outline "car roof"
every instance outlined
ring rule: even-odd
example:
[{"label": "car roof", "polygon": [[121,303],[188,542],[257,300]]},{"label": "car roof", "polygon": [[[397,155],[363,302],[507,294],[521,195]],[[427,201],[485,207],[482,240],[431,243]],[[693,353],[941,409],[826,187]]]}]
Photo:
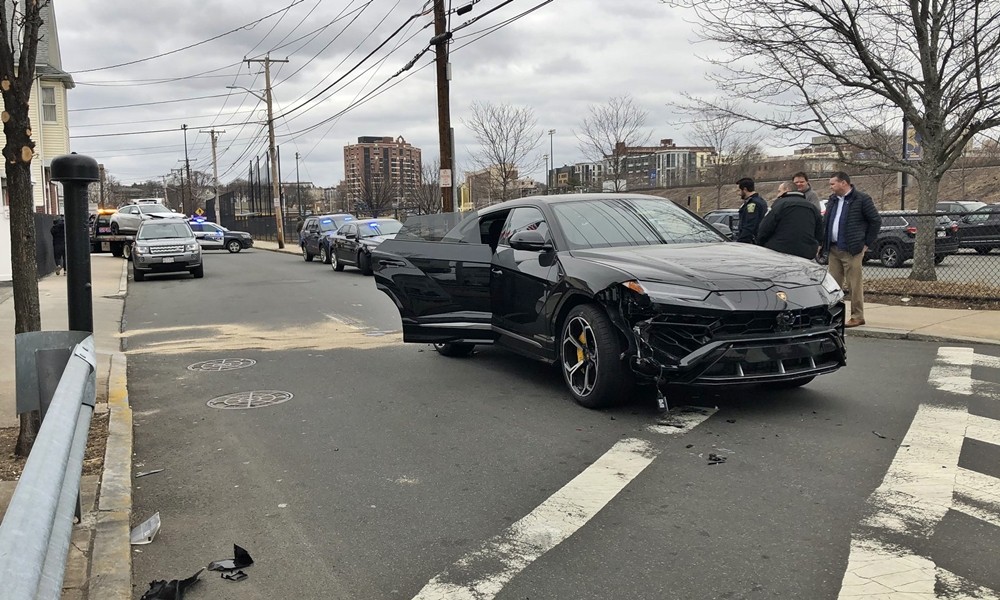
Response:
[{"label": "car roof", "polygon": [[538,195],[509,200],[480,209],[478,214],[487,214],[497,211],[528,205],[532,205],[540,203],[550,205],[577,202],[600,200],[619,199],[655,200],[668,202],[672,202],[669,198],[645,194],[625,193],[585,193],[583,194],[565,194],[545,196]]}]

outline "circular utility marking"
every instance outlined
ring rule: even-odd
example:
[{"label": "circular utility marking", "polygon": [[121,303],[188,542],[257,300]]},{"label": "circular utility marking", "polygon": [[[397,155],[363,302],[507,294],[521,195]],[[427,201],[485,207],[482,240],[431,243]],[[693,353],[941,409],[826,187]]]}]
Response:
[{"label": "circular utility marking", "polygon": [[206,403],[208,407],[220,409],[243,409],[260,408],[283,403],[293,398],[293,394],[284,391],[268,390],[258,390],[247,392],[240,392],[213,398]]},{"label": "circular utility marking", "polygon": [[242,358],[225,358],[221,359],[216,359],[195,363],[187,367],[188,370],[195,371],[218,372],[245,368],[255,365],[256,361],[252,359]]}]

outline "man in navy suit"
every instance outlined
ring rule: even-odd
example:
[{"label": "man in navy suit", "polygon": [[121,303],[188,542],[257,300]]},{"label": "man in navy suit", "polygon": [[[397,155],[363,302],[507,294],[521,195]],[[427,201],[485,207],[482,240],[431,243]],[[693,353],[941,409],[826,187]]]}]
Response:
[{"label": "man in navy suit", "polygon": [[864,313],[864,299],[862,283],[862,262],[868,248],[874,244],[881,226],[881,218],[871,197],[853,186],[847,173],[839,171],[832,174],[829,182],[832,193],[828,200],[825,215],[823,249],[829,253],[829,272],[842,288],[848,288],[851,307],[850,319],[845,323],[845,327],[854,327],[865,324]]}]

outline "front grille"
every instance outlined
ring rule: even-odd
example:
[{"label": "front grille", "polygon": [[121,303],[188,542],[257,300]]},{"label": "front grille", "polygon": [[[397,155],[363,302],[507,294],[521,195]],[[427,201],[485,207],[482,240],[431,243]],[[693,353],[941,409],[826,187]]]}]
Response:
[{"label": "front grille", "polygon": [[675,363],[700,348],[714,341],[743,338],[749,336],[765,336],[782,333],[795,334],[817,328],[838,328],[843,325],[844,305],[840,303],[832,307],[821,306],[785,311],[705,312],[661,313],[649,321],[648,341],[654,352],[666,353],[666,363]]},{"label": "front grille", "polygon": [[755,343],[734,343],[692,382],[698,384],[719,384],[748,383],[771,380],[790,379],[834,371],[845,364],[843,346],[835,333],[826,333],[799,339],[791,339],[769,344]]},{"label": "front grille", "polygon": [[154,255],[171,254],[183,253],[185,250],[185,245],[178,245],[176,246],[152,246],[150,249],[150,253]]}]

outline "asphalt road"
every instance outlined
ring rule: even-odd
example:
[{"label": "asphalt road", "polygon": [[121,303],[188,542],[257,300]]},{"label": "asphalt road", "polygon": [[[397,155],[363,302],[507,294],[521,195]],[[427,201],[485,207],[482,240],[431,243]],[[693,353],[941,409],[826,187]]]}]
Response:
[{"label": "asphalt road", "polygon": [[[135,598],[154,580],[187,577],[213,560],[231,557],[234,542],[246,548],[256,561],[243,582],[231,583],[210,572],[184,597],[223,599],[291,598],[382,599],[445,598],[690,599],[713,598],[837,598],[866,549],[888,544],[934,561],[944,570],[932,584],[1000,591],[1000,520],[988,521],[996,507],[973,496],[979,518],[948,508],[930,529],[885,528],[875,522],[893,506],[878,489],[892,495],[909,450],[920,448],[921,438],[903,439],[931,405],[1000,419],[1000,366],[989,363],[997,348],[968,348],[968,355],[982,356],[964,380],[941,362],[939,344],[849,338],[849,367],[799,390],[776,393],[750,388],[719,394],[672,393],[672,414],[659,414],[651,397],[605,413],[583,409],[569,400],[556,369],[489,347],[469,359],[447,359],[427,347],[400,343],[398,313],[367,276],[260,250],[207,255],[204,280],[170,275],[130,284],[126,305],[129,393],[134,412],[136,471],[165,470],[134,480],[135,523],[159,511],[164,526],[152,544],[134,547]],[[949,434],[960,449],[956,467],[999,479],[1000,446]],[[197,362],[244,358],[233,370],[190,370]],[[253,409],[211,409],[211,400],[259,404]],[[710,452],[727,459],[710,465]]]}]

